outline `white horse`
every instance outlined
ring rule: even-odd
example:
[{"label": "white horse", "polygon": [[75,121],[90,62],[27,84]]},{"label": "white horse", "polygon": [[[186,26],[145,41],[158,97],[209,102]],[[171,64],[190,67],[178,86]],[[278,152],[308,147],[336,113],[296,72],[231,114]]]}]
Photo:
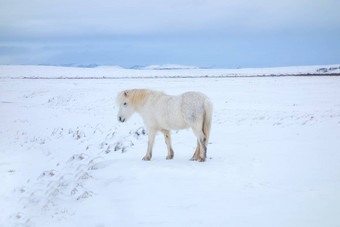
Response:
[{"label": "white horse", "polygon": [[171,143],[170,130],[177,130],[191,127],[197,139],[197,148],[191,160],[205,161],[209,136],[211,127],[212,111],[212,104],[204,94],[197,92],[187,92],[178,96],[171,96],[161,92],[143,89],[134,89],[120,92],[117,97],[117,102],[119,105],[118,120],[121,122],[127,121],[134,112],[138,112],[142,117],[149,134],[149,138],[147,152],[143,159],[144,160],[150,160],[152,156],[152,148],[154,143],[154,139],[157,132],[161,131],[164,135],[168,151],[167,159],[172,159],[174,155]]}]

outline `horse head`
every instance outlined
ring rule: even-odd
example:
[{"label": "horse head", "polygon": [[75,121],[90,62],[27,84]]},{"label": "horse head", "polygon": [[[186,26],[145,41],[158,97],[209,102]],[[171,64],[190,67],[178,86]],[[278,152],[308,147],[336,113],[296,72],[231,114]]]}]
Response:
[{"label": "horse head", "polygon": [[120,122],[124,122],[128,120],[135,111],[135,109],[129,99],[129,91],[123,91],[117,95],[117,102],[119,106],[119,109],[117,117]]}]

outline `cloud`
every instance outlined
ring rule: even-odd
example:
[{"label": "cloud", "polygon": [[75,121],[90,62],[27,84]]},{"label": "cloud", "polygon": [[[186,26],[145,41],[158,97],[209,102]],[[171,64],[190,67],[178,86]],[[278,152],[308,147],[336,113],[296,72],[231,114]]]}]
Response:
[{"label": "cloud", "polygon": [[103,64],[116,64],[124,66],[170,63],[203,66],[233,67],[268,66],[309,64],[338,63],[339,58],[340,18],[338,12],[340,1],[336,0],[232,0],[98,0],[94,1],[74,0],[0,0],[0,64],[88,64],[92,63]]},{"label": "cloud", "polygon": [[298,29],[340,29],[340,21],[337,10],[340,6],[339,1],[333,0],[318,1],[314,0],[289,0],[279,1],[257,0],[252,1],[248,0],[231,1],[227,0],[174,0],[170,1],[150,0],[114,0],[83,1],[77,0],[73,1],[65,0],[34,0],[30,1],[20,0],[2,0],[0,10],[0,31],[1,35],[28,36],[57,36],[90,35],[145,34],[156,33],[195,32],[262,31]]}]

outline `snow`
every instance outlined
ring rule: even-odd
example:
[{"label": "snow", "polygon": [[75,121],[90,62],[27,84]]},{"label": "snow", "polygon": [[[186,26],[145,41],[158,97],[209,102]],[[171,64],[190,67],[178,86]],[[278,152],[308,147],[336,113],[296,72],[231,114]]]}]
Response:
[{"label": "snow", "polygon": [[267,68],[252,68],[230,69],[207,69],[197,68],[193,66],[171,65],[154,65],[145,67],[138,69],[127,69],[116,66],[100,66],[92,68],[67,67],[49,66],[21,65],[0,65],[0,78],[48,78],[52,79],[69,78],[121,78],[159,78],[208,77],[235,77],[266,76],[270,76],[309,75],[327,75],[331,74],[336,75],[340,75],[340,64],[336,65],[303,66]]},{"label": "snow", "polygon": [[[135,70],[145,79],[48,79],[11,79],[7,78],[44,76],[48,78],[61,75],[100,77],[105,74],[122,77],[126,69],[111,69],[99,67],[91,69],[36,66],[1,66],[0,96],[0,176],[2,180],[0,191],[0,226],[255,226],[339,226],[340,198],[340,77],[334,76],[294,77],[262,77],[200,78],[198,69],[187,69],[183,75],[191,75],[192,78],[171,78],[173,71]],[[174,160],[166,160],[167,151],[162,134],[157,134],[152,160],[148,162],[141,160],[147,149],[147,136],[141,118],[135,114],[126,124],[118,123],[116,116],[115,96],[119,91],[131,88],[149,88],[175,95],[190,90],[201,91],[210,97],[214,107],[212,130],[207,161],[203,163],[189,161],[195,149],[196,141],[191,130],[172,131],[172,139],[175,155]],[[152,78],[157,75],[166,75],[168,78]]]},{"label": "snow", "polygon": [[199,67],[191,66],[182,65],[172,64],[166,64],[164,65],[151,65],[139,68],[141,69],[148,70],[170,70],[187,69],[199,69]]}]

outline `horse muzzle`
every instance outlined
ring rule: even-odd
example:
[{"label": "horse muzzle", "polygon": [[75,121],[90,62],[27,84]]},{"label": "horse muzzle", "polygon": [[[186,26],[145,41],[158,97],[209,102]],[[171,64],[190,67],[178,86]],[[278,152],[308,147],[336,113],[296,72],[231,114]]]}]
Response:
[{"label": "horse muzzle", "polygon": [[125,122],[125,118],[119,117],[118,116],[118,120],[121,122]]}]

